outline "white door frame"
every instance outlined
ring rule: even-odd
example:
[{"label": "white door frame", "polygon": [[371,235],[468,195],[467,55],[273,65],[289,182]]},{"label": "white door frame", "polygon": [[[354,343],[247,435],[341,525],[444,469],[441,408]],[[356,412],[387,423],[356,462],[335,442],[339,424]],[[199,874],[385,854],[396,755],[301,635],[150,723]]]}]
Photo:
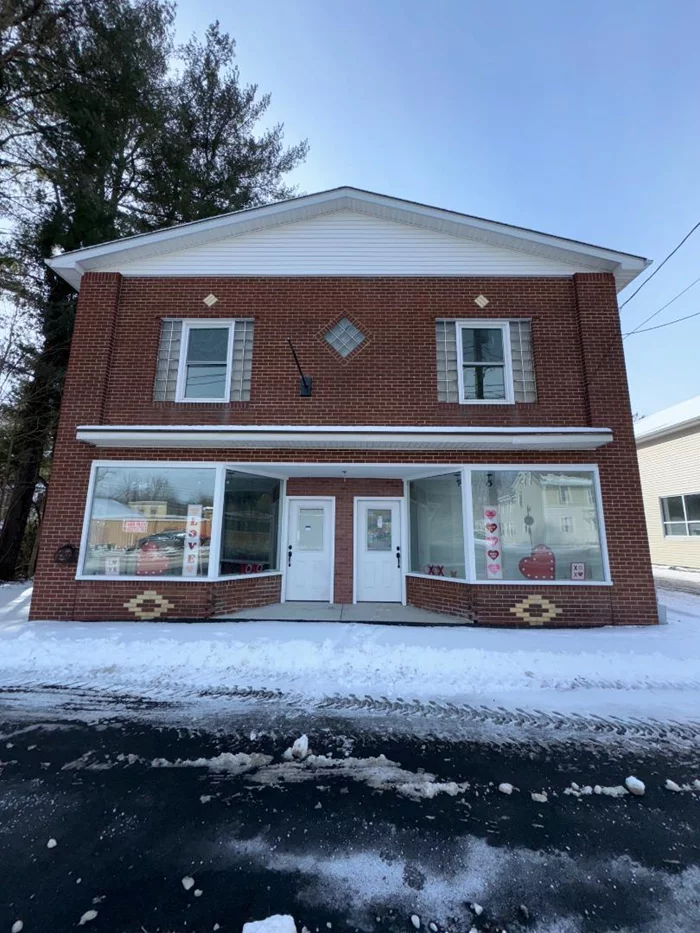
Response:
[{"label": "white door frame", "polygon": [[359,503],[365,501],[378,501],[395,502],[399,504],[399,511],[401,527],[400,535],[401,549],[401,605],[407,605],[406,581],[408,554],[408,532],[406,516],[406,498],[401,496],[378,496],[365,495],[354,497],[353,508],[353,604],[357,604],[357,577],[358,517]]},{"label": "white door frame", "polygon": [[281,603],[286,603],[287,565],[287,551],[289,528],[289,513],[291,501],[318,501],[329,502],[331,507],[331,516],[330,520],[331,528],[330,555],[330,596],[329,605],[334,603],[335,546],[336,530],[335,523],[335,496],[294,495],[290,496],[285,495],[283,514],[280,554],[282,572]]}]

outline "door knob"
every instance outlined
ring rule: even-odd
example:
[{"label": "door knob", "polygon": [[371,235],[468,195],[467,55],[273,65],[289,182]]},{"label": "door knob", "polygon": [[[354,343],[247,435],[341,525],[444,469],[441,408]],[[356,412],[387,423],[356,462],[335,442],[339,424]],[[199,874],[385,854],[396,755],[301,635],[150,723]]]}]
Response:
[{"label": "door knob", "polygon": [[292,566],[291,565],[292,557],[292,544],[288,545],[288,567]]},{"label": "door knob", "polygon": [[400,546],[397,546],[396,549],[397,566],[400,570],[401,566],[401,559]]}]

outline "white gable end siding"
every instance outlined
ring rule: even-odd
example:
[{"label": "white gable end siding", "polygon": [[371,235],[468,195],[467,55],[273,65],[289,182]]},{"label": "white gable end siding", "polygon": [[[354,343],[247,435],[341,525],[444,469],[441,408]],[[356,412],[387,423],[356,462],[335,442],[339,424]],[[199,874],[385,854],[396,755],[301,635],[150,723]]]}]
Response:
[{"label": "white gable end siding", "polygon": [[414,226],[385,220],[349,210],[341,210],[308,220],[226,238],[204,245],[127,263],[122,260],[100,265],[100,271],[119,272],[126,276],[305,275],[365,275],[440,276],[463,275],[496,276],[569,276],[581,271],[592,271],[589,267],[558,262],[521,251],[497,247],[471,239],[439,233]]}]

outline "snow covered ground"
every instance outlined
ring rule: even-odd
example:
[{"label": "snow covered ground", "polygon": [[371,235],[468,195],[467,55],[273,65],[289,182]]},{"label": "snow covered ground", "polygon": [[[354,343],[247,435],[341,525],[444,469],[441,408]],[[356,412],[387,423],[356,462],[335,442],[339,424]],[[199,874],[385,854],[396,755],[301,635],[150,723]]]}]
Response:
[{"label": "snow covered ground", "polygon": [[237,690],[276,691],[285,697],[308,698],[309,709],[327,697],[350,696],[409,701],[470,704],[476,706],[554,710],[567,713],[682,720],[700,719],[700,596],[661,590],[661,602],[666,606],[668,624],[652,628],[610,628],[576,631],[398,627],[328,623],[256,622],[250,623],[28,623],[29,585],[0,586],[0,687],[7,689],[53,686],[154,700],[180,700],[231,693]]}]

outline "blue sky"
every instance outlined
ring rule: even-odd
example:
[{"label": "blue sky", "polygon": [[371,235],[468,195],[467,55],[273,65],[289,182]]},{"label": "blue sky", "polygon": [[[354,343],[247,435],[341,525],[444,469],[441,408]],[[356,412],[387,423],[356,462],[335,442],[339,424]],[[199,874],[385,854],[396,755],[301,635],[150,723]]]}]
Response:
[{"label": "blue sky", "polygon": [[[285,123],[288,141],[309,138],[310,156],[291,180],[307,193],[346,184],[641,254],[659,262],[700,218],[700,57],[697,52],[700,7],[692,0],[665,3],[588,0],[581,2],[416,0],[270,0],[247,4],[218,0],[179,0],[178,35],[183,40],[215,18],[236,38],[241,77],[273,95],[269,119]],[[700,393],[700,317],[682,324],[627,339],[626,348],[633,409],[645,415]],[[630,330],[700,275],[700,230],[622,312],[623,330]],[[653,325],[700,310],[700,283],[655,319]]]}]

